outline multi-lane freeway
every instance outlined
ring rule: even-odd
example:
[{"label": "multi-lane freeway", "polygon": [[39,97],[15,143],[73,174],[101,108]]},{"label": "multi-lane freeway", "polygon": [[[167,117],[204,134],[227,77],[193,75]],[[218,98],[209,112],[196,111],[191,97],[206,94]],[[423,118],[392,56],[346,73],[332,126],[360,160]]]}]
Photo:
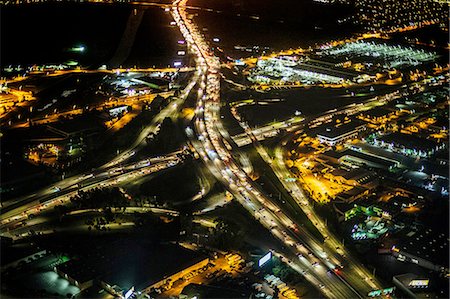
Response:
[{"label": "multi-lane freeway", "polygon": [[[336,252],[340,249],[324,245],[287,216],[281,207],[264,195],[235,161],[233,149],[230,145],[231,139],[220,120],[220,63],[218,58],[213,55],[203,37],[192,21],[188,18],[185,10],[186,0],[176,0],[172,13],[174,18],[188,44],[188,48],[196,59],[197,69],[202,71],[197,96],[195,127],[186,129],[193,145],[209,169],[216,177],[255,218],[285,244],[287,249],[283,253],[285,259],[307,279],[321,290],[325,296],[332,298],[364,298],[369,291],[380,288],[379,284],[372,278],[365,269],[341,249],[341,253]],[[345,258],[347,266],[343,269],[339,268]]]},{"label": "multi-lane freeway", "polygon": [[[272,134],[277,130],[299,125],[303,119],[290,123],[284,123],[252,130],[244,125],[245,134],[233,139],[222,124],[220,114],[220,72],[221,64],[186,11],[188,0],[176,0],[171,7],[171,13],[185,40],[196,64],[196,70],[187,86],[176,100],[160,112],[148,126],[144,128],[134,142],[124,151],[94,172],[68,178],[34,194],[4,203],[0,220],[1,230],[4,234],[9,227],[44,209],[67,202],[78,190],[85,190],[101,186],[109,186],[173,166],[180,162],[179,152],[131,163],[126,163],[143,145],[146,136],[159,130],[159,125],[165,117],[176,117],[180,106],[194,89],[197,100],[193,127],[188,127],[186,131],[191,143],[212,174],[231,192],[239,203],[257,220],[285,245],[283,251],[277,254],[329,298],[364,298],[372,290],[381,288],[380,284],[370,274],[342,245],[328,230],[326,226],[313,210],[297,184],[286,182],[287,170],[284,165],[281,149],[277,149],[275,159],[271,159],[262,147],[257,147],[258,152],[271,166],[285,187],[325,238],[325,242],[319,240],[304,228],[301,223],[296,223],[279,203],[268,196],[255,184],[241,168],[236,160],[240,155],[238,146],[250,138],[253,142]],[[326,120],[329,115],[324,115],[314,121],[320,122]],[[349,106],[348,110],[360,108]]]},{"label": "multi-lane freeway", "polygon": [[70,197],[80,190],[86,190],[91,188],[111,186],[124,181],[153,173],[166,167],[169,167],[180,162],[179,152],[174,153],[166,156],[153,159],[147,159],[126,165],[123,164],[128,160],[134,157],[135,153],[145,145],[145,138],[150,134],[154,134],[158,133],[162,121],[167,117],[176,118],[180,108],[196,83],[200,75],[200,70],[196,70],[186,86],[180,93],[169,105],[159,112],[147,126],[143,128],[133,143],[125,150],[119,153],[110,161],[100,167],[94,172],[65,178],[55,184],[33,194],[28,195],[8,201],[2,202],[2,206],[0,218],[1,229],[1,233],[18,221],[22,221],[28,218],[29,214],[37,214],[41,211],[58,204],[62,204],[67,203]]},{"label": "multi-lane freeway", "polygon": [[8,234],[8,230],[20,222],[28,219],[31,214],[36,215],[57,205],[70,203],[70,199],[80,191],[87,191],[96,188],[110,187],[148,175],[149,175],[176,165],[182,161],[181,155],[182,151],[177,151],[164,156],[151,158],[126,164],[122,166],[114,166],[104,169],[99,169],[89,174],[73,176],[57,183],[31,195],[7,202],[4,204],[0,218],[0,229],[3,235]]}]

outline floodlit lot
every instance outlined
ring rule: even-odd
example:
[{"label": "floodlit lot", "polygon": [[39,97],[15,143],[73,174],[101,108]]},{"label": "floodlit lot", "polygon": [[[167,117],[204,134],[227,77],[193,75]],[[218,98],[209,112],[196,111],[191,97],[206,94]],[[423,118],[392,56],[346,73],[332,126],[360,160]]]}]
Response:
[{"label": "floodlit lot", "polygon": [[388,45],[384,43],[363,41],[355,41],[357,42],[346,43],[341,46],[327,48],[320,52],[321,55],[330,56],[336,56],[345,57],[350,55],[354,57],[362,58],[365,60],[372,61],[373,63],[382,62],[385,68],[390,68],[410,66],[416,66],[426,62],[432,61],[438,57],[437,54],[418,49],[396,45]]},{"label": "floodlit lot", "polygon": [[289,83],[298,85],[303,84],[309,84],[328,83],[339,84],[344,83],[344,79],[340,77],[330,75],[323,73],[302,69],[300,64],[295,61],[290,59],[271,58],[267,60],[258,60],[256,68],[252,70],[252,74],[248,78],[251,82],[271,84],[273,83],[280,84],[285,84]]}]

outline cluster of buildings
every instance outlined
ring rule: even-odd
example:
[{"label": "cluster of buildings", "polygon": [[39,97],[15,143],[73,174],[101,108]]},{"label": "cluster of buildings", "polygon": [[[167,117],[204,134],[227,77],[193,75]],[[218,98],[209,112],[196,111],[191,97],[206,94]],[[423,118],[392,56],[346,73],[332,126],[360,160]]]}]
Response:
[{"label": "cluster of buildings", "polygon": [[[441,298],[435,291],[442,288],[435,284],[441,281],[439,277],[445,276],[448,271],[448,259],[444,258],[448,252],[448,245],[447,234],[418,220],[422,211],[426,209],[430,201],[422,196],[407,190],[398,188],[393,183],[388,183],[357,204],[351,204],[344,202],[335,202],[333,206],[340,216],[341,227],[353,241],[365,247],[374,245],[378,250],[377,263],[382,265],[386,263],[391,267],[395,268],[393,281],[394,285],[402,291],[408,298]],[[421,285],[413,280],[423,280],[427,282]]]},{"label": "cluster of buildings", "polygon": [[[275,276],[270,274],[272,270],[272,252],[261,256],[259,249],[255,255],[251,251],[248,256],[252,260],[248,262],[239,254],[234,252],[224,252],[210,247],[199,247],[196,243],[169,241],[157,241],[133,237],[120,238],[100,236],[97,240],[71,243],[62,248],[53,244],[46,244],[43,249],[35,245],[27,246],[15,244],[9,239],[2,238],[2,244],[8,252],[16,249],[15,254],[11,254],[2,265],[2,274],[7,274],[6,290],[18,283],[27,285],[23,291],[28,294],[36,293],[43,297],[53,296],[72,298],[109,298],[134,299],[169,298],[191,299],[196,298],[277,298],[277,292],[286,298],[297,299],[296,290]],[[37,290],[34,283],[27,283],[30,276],[41,289]],[[13,273],[21,273],[19,280]]]},{"label": "cluster of buildings", "polygon": [[20,140],[24,148],[25,158],[33,162],[45,164],[51,166],[65,165],[66,162],[71,163],[82,155],[87,150],[95,148],[99,134],[105,131],[104,120],[100,115],[87,114],[72,119],[59,121],[45,125],[38,125],[27,128],[13,130],[16,140]]},{"label": "cluster of buildings", "polygon": [[353,6],[357,12],[355,21],[363,26],[365,30],[373,31],[388,30],[392,28],[424,25],[431,22],[443,24],[447,24],[448,13],[448,2],[436,0],[409,0],[405,1],[387,0],[335,0],[331,2],[336,2]]},{"label": "cluster of buildings", "polygon": [[[444,187],[446,181],[448,184],[448,175],[446,167],[448,160],[444,153],[448,151],[447,144],[442,140],[438,141],[432,138],[426,138],[418,134],[404,133],[397,131],[378,131],[374,133],[359,119],[338,125],[329,124],[319,127],[315,137],[323,144],[337,149],[330,149],[321,153],[318,158],[327,170],[322,177],[328,178],[333,176],[335,181],[339,181],[351,186],[353,180],[359,183],[354,185],[364,185],[360,179],[355,174],[356,170],[365,174],[360,177],[374,177],[371,172],[378,172],[400,182],[430,190],[429,184],[436,184],[439,179],[443,189],[433,187],[433,191],[440,192],[444,197],[449,190]],[[420,159],[424,160],[420,163],[416,163]],[[354,141],[351,143],[345,143],[350,140]],[[408,179],[411,175],[414,179]]]},{"label": "cluster of buildings", "polygon": [[60,276],[65,278],[72,284],[78,287],[80,291],[88,294],[91,288],[96,289],[100,288],[111,294],[120,298],[126,298],[133,293],[140,298],[144,298],[146,294],[155,294],[166,286],[175,282],[190,272],[207,267],[210,261],[209,257],[198,252],[173,244],[152,244],[128,240],[126,241],[114,241],[108,244],[99,245],[93,250],[85,248],[79,249],[78,257],[54,267],[54,271]]},{"label": "cluster of buildings", "polygon": [[345,84],[351,84],[355,82],[366,82],[375,79],[375,77],[344,68],[336,64],[322,60],[319,56],[318,58],[302,56],[282,56],[264,59],[260,59],[256,62],[256,66],[251,69],[248,81],[259,84],[294,85],[300,86],[303,85],[326,84],[334,84],[338,85]]},{"label": "cluster of buildings", "polygon": [[[443,207],[442,200],[448,197],[449,180],[448,165],[448,129],[449,125],[448,104],[448,96],[444,95],[446,88],[437,88],[429,86],[423,91],[406,93],[385,103],[367,106],[367,110],[356,111],[351,114],[336,114],[324,123],[319,122],[296,140],[299,147],[288,153],[287,166],[293,168],[304,188],[311,198],[319,202],[328,202],[334,211],[341,231],[354,242],[363,248],[378,246],[380,254],[387,256],[380,258],[417,266],[415,274],[407,273],[394,279],[395,286],[413,298],[420,295],[437,296],[433,291],[441,288],[423,281],[437,281],[446,273],[448,260],[439,259],[440,256],[445,256],[449,246],[446,231],[427,217],[435,214],[444,215],[436,210],[436,206]],[[431,270],[431,275],[425,279],[416,273],[425,273]]]},{"label": "cluster of buildings", "polygon": [[324,45],[308,54],[271,56],[257,59],[254,67],[250,68],[247,78],[250,82],[262,85],[271,85],[275,87],[286,86],[320,85],[331,86],[346,86],[354,84],[364,84],[370,82],[379,82],[384,81],[388,83],[401,82],[403,74],[395,69],[411,69],[420,65],[431,66],[440,55],[436,53],[415,47],[392,44],[376,39],[365,39],[361,40],[331,43]]}]

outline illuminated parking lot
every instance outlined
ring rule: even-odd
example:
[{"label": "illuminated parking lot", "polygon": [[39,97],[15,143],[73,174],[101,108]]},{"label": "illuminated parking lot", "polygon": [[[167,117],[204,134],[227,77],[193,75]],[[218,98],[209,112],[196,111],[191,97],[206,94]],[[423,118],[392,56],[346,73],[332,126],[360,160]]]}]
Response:
[{"label": "illuminated parking lot", "polygon": [[409,47],[404,47],[397,45],[388,45],[384,43],[380,43],[363,41],[357,41],[355,42],[346,43],[340,46],[328,48],[320,52],[321,55],[334,56],[348,56],[348,55],[365,58],[371,60],[379,60],[383,61],[385,67],[390,68],[410,66],[415,66],[427,62],[432,61],[439,56],[435,53],[427,52],[421,49],[416,49]]},{"label": "illuminated parking lot", "polygon": [[252,74],[248,77],[249,81],[260,84],[271,84],[275,83],[284,84],[288,83],[297,85],[302,84],[313,84],[324,83],[341,84],[345,82],[344,78],[339,77],[326,74],[303,69],[296,67],[301,65],[293,60],[288,60],[276,58],[271,58],[266,60],[258,60],[256,68],[252,70]]}]

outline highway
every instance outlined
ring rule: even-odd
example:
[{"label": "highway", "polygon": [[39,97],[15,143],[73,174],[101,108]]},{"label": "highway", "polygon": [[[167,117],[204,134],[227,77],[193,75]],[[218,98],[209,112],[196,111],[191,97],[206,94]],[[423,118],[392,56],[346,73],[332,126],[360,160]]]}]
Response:
[{"label": "highway", "polygon": [[[21,221],[28,218],[28,214],[38,214],[42,209],[46,209],[57,204],[63,204],[67,202],[71,196],[80,190],[87,190],[91,188],[111,186],[130,179],[149,174],[174,165],[181,161],[177,156],[180,152],[174,153],[175,156],[168,155],[157,159],[161,159],[161,164],[158,164],[156,160],[149,161],[149,159],[143,160],[151,163],[143,168],[137,166],[144,161],[128,165],[132,169],[124,169],[121,165],[134,156],[137,151],[145,145],[145,138],[150,134],[157,134],[162,122],[166,117],[177,118],[180,108],[195,85],[196,85],[202,71],[197,69],[186,86],[174,100],[157,114],[147,126],[143,128],[133,143],[125,150],[117,154],[115,158],[101,166],[94,172],[62,179],[61,181],[49,187],[32,194],[28,195],[6,202],[2,202],[2,206],[0,218],[0,231],[4,233],[5,224],[11,225],[15,222]],[[161,71],[158,69],[116,69],[112,70],[102,70],[106,72],[153,71]],[[112,177],[109,172],[120,168],[125,172]],[[80,185],[80,181],[84,183],[86,179],[90,179],[94,177],[93,181],[85,186]],[[182,71],[191,71],[193,68],[183,68]],[[74,71],[82,73],[88,71],[79,69]],[[15,81],[23,80],[26,77],[22,77],[12,80]],[[65,70],[57,73],[64,74]],[[163,69],[161,70],[168,71],[168,69]],[[168,159],[171,161],[164,161]]]},{"label": "highway", "polygon": [[[196,62],[196,70],[187,86],[180,95],[158,114],[141,132],[134,142],[124,151],[92,173],[67,178],[37,193],[4,203],[0,220],[0,228],[3,233],[18,223],[27,219],[30,214],[37,214],[46,209],[65,203],[80,190],[86,191],[93,188],[111,186],[165,169],[180,163],[179,152],[131,163],[125,164],[145,143],[146,135],[158,133],[161,122],[167,117],[177,117],[179,109],[188,95],[194,92],[197,98],[193,128],[187,127],[186,131],[191,143],[212,174],[232,193],[237,201],[257,220],[285,245],[285,250],[276,254],[314,285],[328,298],[365,298],[370,290],[381,289],[380,284],[351,256],[334,236],[330,234],[326,226],[310,206],[307,199],[297,184],[287,182],[283,179],[290,175],[284,164],[282,149],[277,147],[276,156],[273,161],[261,146],[256,149],[273,169],[285,188],[289,191],[305,213],[326,239],[324,244],[302,227],[301,223],[295,223],[280,204],[264,194],[242,169],[235,157],[239,156],[239,151],[233,145],[248,142],[248,138],[254,142],[277,133],[279,129],[293,129],[305,122],[302,118],[254,129],[244,126],[245,134],[232,138],[222,124],[220,114],[220,71],[221,65],[219,59],[213,54],[201,33],[186,12],[187,0],[176,0],[171,7],[171,13],[185,40],[189,50]],[[332,111],[309,122],[314,126],[326,121],[336,113],[356,111],[362,107],[351,105],[340,111]],[[382,99],[378,98],[372,102],[381,103]]]},{"label": "highway", "polygon": [[211,172],[260,223],[271,230],[272,234],[283,242],[287,247],[285,260],[301,273],[308,280],[319,288],[326,297],[333,298],[364,298],[368,292],[379,287],[375,282],[370,281],[364,273],[355,273],[354,267],[349,267],[353,277],[364,282],[354,286],[350,284],[340,275],[335,273],[345,270],[335,270],[339,265],[334,253],[328,254],[321,244],[295,223],[273,202],[260,191],[240,168],[235,161],[228,141],[230,137],[220,121],[220,61],[213,55],[198,29],[188,17],[185,10],[186,0],[176,0],[172,13],[174,18],[188,44],[188,48],[195,57],[198,69],[202,71],[197,97],[195,128],[187,128],[187,132],[193,145]]},{"label": "highway", "polygon": [[[252,143],[256,141],[262,141],[268,138],[274,137],[278,135],[282,130],[291,131],[301,128],[300,127],[304,122],[305,118],[301,117],[294,117],[285,121],[282,121],[254,128],[250,128],[247,124],[240,122],[238,118],[237,119],[245,131],[244,133],[238,134],[231,137],[231,138],[238,147],[241,147]],[[249,130],[252,132],[250,133],[246,132]]]},{"label": "highway", "polygon": [[[52,197],[55,190],[66,190],[67,194],[63,195],[63,199],[59,199],[60,203],[67,201],[71,195],[75,194],[79,188],[75,186],[77,184],[88,176],[94,176],[94,173],[90,174],[88,174],[70,177],[36,193],[18,198],[9,202],[3,202],[2,213],[0,217],[0,224],[6,221],[25,219],[29,213],[37,213],[41,210],[40,203],[45,197]],[[105,174],[115,167],[125,162],[135,155],[136,151],[145,145],[145,139],[150,133],[157,134],[161,123],[166,117],[170,117],[174,118],[178,116],[178,112],[191,90],[195,85],[201,72],[198,69],[194,74],[185,88],[181,91],[179,96],[166,107],[160,111],[146,127],[142,129],[140,133],[132,144],[128,148],[117,155],[114,159],[98,168],[96,172],[96,176]],[[107,186],[125,180],[127,176],[130,178],[138,176],[139,170],[134,170],[121,175],[116,178],[112,178],[107,181],[99,181],[89,186],[93,188],[97,186]],[[51,199],[55,204],[59,197]],[[151,172],[144,171],[143,176]],[[68,187],[74,190],[68,191]],[[150,168],[153,170],[153,164]]]},{"label": "highway", "polygon": [[[133,143],[125,150],[118,154],[115,158],[101,166],[99,170],[105,170],[124,162],[134,156],[137,150],[145,145],[145,138],[150,134],[158,134],[160,126],[162,122],[166,117],[170,117],[174,118],[178,116],[179,109],[184,102],[186,98],[197,81],[199,72],[197,70],[185,88],[176,99],[172,101],[169,105],[159,112],[147,126],[143,128]],[[72,184],[78,180],[81,176],[76,176],[62,180],[52,187],[56,187],[61,188],[60,185],[64,187],[67,184]],[[25,200],[35,196],[39,196],[46,191],[42,191],[37,194],[33,194],[19,198],[14,202]]]},{"label": "highway", "polygon": [[128,149],[117,155],[114,159],[100,167],[103,169],[111,167],[125,161],[135,154],[135,152],[145,145],[145,139],[148,135],[157,133],[163,120],[167,117],[175,118],[178,116],[178,112],[187,97],[190,93],[192,89],[196,84],[202,70],[197,69],[187,85],[180,93],[178,97],[174,100],[157,115],[153,119],[151,123],[140,132],[134,143],[132,143]]},{"label": "highway", "polygon": [[374,97],[358,104],[353,103],[340,108],[327,111],[318,115],[305,117],[295,116],[289,119],[253,128],[250,128],[247,123],[243,122],[236,108],[238,105],[233,106],[231,110],[233,116],[244,130],[244,132],[231,137],[238,147],[241,147],[258,141],[262,141],[267,138],[276,137],[283,129],[287,132],[294,132],[300,129],[307,124],[309,128],[312,128],[318,126],[331,120],[334,116],[342,114],[351,115],[380,106],[400,97],[400,91],[396,91],[385,95]]},{"label": "highway", "polygon": [[80,191],[87,191],[96,188],[100,188],[116,186],[138,178],[149,175],[176,165],[182,162],[181,156],[182,151],[176,151],[165,156],[146,159],[121,166],[113,167],[106,169],[100,169],[89,174],[70,177],[29,196],[7,203],[2,209],[0,217],[0,231],[4,234],[9,228],[14,227],[17,223],[28,219],[29,214],[36,215],[57,205],[61,205],[70,202],[70,198],[75,195]]},{"label": "highway", "polygon": [[[233,113],[234,116],[244,130],[248,137],[252,142],[259,154],[263,159],[272,169],[285,189],[289,192],[298,205],[308,217],[325,239],[324,245],[317,243],[316,246],[322,246],[328,257],[333,259],[336,263],[346,263],[346,269],[339,272],[342,277],[353,286],[363,289],[367,283],[374,289],[379,288],[375,278],[351,256],[342,243],[329,231],[327,226],[323,219],[316,214],[296,181],[286,179],[293,176],[285,164],[283,154],[283,148],[280,144],[275,150],[275,156],[273,160],[265,149],[259,142],[261,139],[254,136],[255,128],[253,130],[243,123],[237,113]],[[305,119],[302,125],[312,127],[323,122],[331,120],[333,116],[341,114],[351,115],[373,108],[374,106],[383,104],[401,97],[402,92],[412,87],[404,86],[405,87],[397,91],[369,99],[366,101],[357,105],[353,104],[345,106],[339,109],[333,109],[317,116]],[[281,142],[284,146],[286,140],[291,139],[293,135],[289,135]],[[300,123],[295,123],[294,129],[299,129]],[[421,86],[425,86],[426,82],[422,81],[418,83]],[[272,133],[278,130],[272,126]],[[244,138],[241,133],[239,141]],[[270,130],[265,133],[271,134]]]}]

